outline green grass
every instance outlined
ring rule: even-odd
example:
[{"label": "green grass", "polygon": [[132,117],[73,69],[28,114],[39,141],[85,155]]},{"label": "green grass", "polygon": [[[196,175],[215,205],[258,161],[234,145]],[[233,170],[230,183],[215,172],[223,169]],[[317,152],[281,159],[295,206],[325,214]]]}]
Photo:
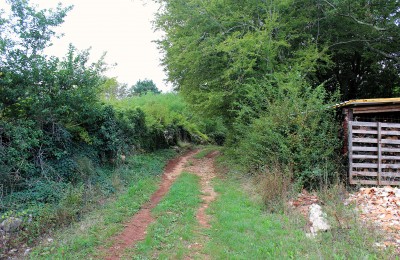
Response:
[{"label": "green grass", "polygon": [[228,178],[229,179],[216,181],[215,189],[220,194],[217,200],[211,206],[209,212],[213,217],[212,228],[209,232],[209,242],[203,251],[214,259],[387,259],[387,254],[379,251],[373,247],[371,241],[365,236],[367,232],[358,228],[347,230],[335,230],[323,233],[313,239],[307,238],[303,229],[305,223],[303,219],[294,213],[284,214],[278,214],[266,213],[262,203],[251,200],[249,195],[244,192],[239,182]]},{"label": "green grass", "polygon": [[98,247],[102,246],[106,248],[112,244],[107,239],[121,231],[125,222],[140,209],[141,205],[148,201],[152,193],[156,192],[160,179],[160,175],[163,171],[164,166],[167,160],[172,157],[173,152],[163,151],[151,154],[147,154],[130,157],[127,161],[127,165],[115,170],[113,178],[113,183],[118,183],[115,185],[121,186],[123,182],[129,183],[128,188],[120,188],[120,194],[113,199],[108,201],[104,206],[100,207],[85,215],[82,221],[75,223],[68,228],[59,230],[55,232],[52,237],[55,242],[47,245],[42,245],[34,249],[30,256],[33,259],[83,259],[92,256],[102,257],[99,253]]},{"label": "green grass", "polygon": [[220,150],[222,148],[219,146],[210,145],[205,147],[204,147],[201,151],[194,155],[193,158],[197,159],[201,159],[208,155],[209,153]]},{"label": "green grass", "polygon": [[136,248],[128,251],[127,255],[133,256],[133,259],[182,259],[188,252],[188,246],[195,238],[195,231],[197,227],[196,212],[201,203],[200,194],[199,178],[193,174],[183,173],[173,185],[167,195],[153,211],[153,214],[156,218],[156,222],[149,227],[145,240],[137,244]]}]

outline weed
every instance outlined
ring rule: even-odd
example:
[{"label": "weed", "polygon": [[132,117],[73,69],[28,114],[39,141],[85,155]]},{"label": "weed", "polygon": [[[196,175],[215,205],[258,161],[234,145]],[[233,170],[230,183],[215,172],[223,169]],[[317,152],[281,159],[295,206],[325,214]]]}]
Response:
[{"label": "weed", "polygon": [[254,177],[255,181],[255,185],[260,193],[264,204],[269,212],[284,212],[287,204],[288,199],[293,190],[294,186],[292,183],[292,172],[288,169],[283,170],[278,167],[274,167],[269,170],[263,174],[258,175]]}]

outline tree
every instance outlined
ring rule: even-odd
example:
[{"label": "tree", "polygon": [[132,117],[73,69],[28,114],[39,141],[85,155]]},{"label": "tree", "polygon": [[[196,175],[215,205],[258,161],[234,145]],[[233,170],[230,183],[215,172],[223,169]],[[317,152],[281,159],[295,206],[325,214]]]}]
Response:
[{"label": "tree", "polygon": [[43,50],[50,44],[51,38],[55,35],[54,28],[62,23],[65,16],[71,8],[64,8],[60,5],[54,10],[37,10],[25,0],[11,0],[11,17],[1,19],[0,47],[2,51],[0,55],[0,145],[0,185],[12,189],[20,189],[29,184],[28,180],[42,175],[48,180],[61,180],[65,178],[73,178],[73,166],[69,163],[71,155],[76,153],[76,147],[78,143],[94,143],[91,135],[93,119],[100,110],[96,95],[98,87],[103,81],[102,72],[107,68],[102,60],[89,64],[89,50],[79,51],[71,45],[65,58],[61,59],[44,55]]},{"label": "tree", "polygon": [[324,83],[328,91],[340,90],[343,100],[358,98],[391,97],[399,95],[400,75],[400,26],[399,21],[400,17],[399,0],[383,1],[379,0],[369,1],[337,1],[333,0],[315,1],[303,0],[305,1],[294,1],[292,6],[284,11],[282,19],[291,32],[288,40],[292,49],[297,48],[307,42],[314,42],[319,52],[324,52],[329,56],[329,60],[317,64],[316,69],[309,77],[315,85]]},{"label": "tree", "polygon": [[157,17],[156,22],[157,28],[165,32],[165,38],[158,42],[160,47],[165,53],[163,63],[168,73],[168,78],[198,113],[224,118],[226,125],[231,126],[236,122],[238,117],[245,119],[257,116],[266,104],[263,100],[264,91],[259,83],[269,77],[285,59],[285,50],[289,47],[279,25],[278,7],[288,5],[290,1],[259,1],[255,0],[237,1],[166,0],[160,1],[162,8]]},{"label": "tree", "polygon": [[141,80],[137,81],[135,85],[132,86],[130,90],[132,96],[133,95],[140,95],[138,96],[145,94],[149,92],[156,94],[157,94],[161,93],[158,88],[157,88],[155,83],[151,80],[145,79],[146,80]]},{"label": "tree", "polygon": [[47,87],[42,84],[44,75],[49,75],[50,70],[55,70],[58,62],[56,58],[47,59],[43,54],[43,50],[50,45],[50,40],[55,34],[53,28],[61,24],[71,7],[64,8],[60,5],[54,10],[43,10],[37,11],[34,7],[30,6],[28,1],[22,0],[11,0],[7,2],[11,5],[11,16],[7,18],[2,17],[0,24],[0,71],[2,75],[0,78],[0,114],[8,113],[16,115],[21,111],[20,107],[25,105],[28,102],[32,102],[32,96],[37,95],[42,91],[46,91]]},{"label": "tree", "polygon": [[244,114],[248,117],[257,116],[266,107],[261,105],[265,93],[259,82],[269,81],[273,84],[275,74],[296,70],[314,86],[323,84],[330,93],[340,90],[343,99],[373,97],[389,97],[399,94],[400,76],[399,56],[400,12],[398,0],[352,1],[320,0],[257,1],[253,0],[237,1],[163,0],[157,0],[162,5],[155,22],[157,29],[165,32],[164,38],[158,42],[165,55],[163,61],[169,79],[198,112],[223,116],[229,125]]},{"label": "tree", "polygon": [[126,97],[129,96],[129,91],[127,88],[127,84],[122,84],[118,82],[116,78],[107,78],[103,84],[101,85],[99,90],[100,94],[100,98],[104,100],[110,100],[121,99]]}]

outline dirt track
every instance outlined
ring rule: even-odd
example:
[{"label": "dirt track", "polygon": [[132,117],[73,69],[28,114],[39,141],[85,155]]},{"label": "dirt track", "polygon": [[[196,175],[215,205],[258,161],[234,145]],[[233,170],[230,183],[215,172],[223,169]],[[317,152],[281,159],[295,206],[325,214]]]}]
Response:
[{"label": "dirt track", "polygon": [[162,177],[162,181],[157,191],[152,196],[149,202],[144,205],[132,218],[129,222],[125,224],[125,229],[117,236],[111,238],[113,245],[109,248],[105,250],[108,260],[120,259],[121,256],[126,248],[135,246],[134,245],[139,241],[144,239],[146,235],[146,231],[148,227],[154,220],[151,214],[151,210],[156,206],[169,190],[173,183],[183,170],[189,158],[190,158],[198,151],[190,151],[184,155],[170,161],[166,167]]}]

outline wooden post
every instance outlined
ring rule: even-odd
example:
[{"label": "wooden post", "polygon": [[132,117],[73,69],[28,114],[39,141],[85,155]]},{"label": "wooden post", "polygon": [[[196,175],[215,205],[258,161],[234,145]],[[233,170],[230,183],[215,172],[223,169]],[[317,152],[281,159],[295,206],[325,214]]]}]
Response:
[{"label": "wooden post", "polygon": [[382,148],[381,141],[381,124],[379,121],[377,124],[377,131],[378,135],[377,138],[378,140],[377,144],[378,160],[377,171],[378,185],[381,185],[381,167],[382,161],[381,163],[382,157],[382,151],[381,146]]},{"label": "wooden post", "polygon": [[349,180],[350,184],[355,184],[353,181],[353,173],[352,175],[353,167],[353,161],[352,154],[353,156],[352,145],[352,127],[353,129],[352,121],[348,121],[348,134],[347,139],[348,147],[348,151],[349,169]]}]

